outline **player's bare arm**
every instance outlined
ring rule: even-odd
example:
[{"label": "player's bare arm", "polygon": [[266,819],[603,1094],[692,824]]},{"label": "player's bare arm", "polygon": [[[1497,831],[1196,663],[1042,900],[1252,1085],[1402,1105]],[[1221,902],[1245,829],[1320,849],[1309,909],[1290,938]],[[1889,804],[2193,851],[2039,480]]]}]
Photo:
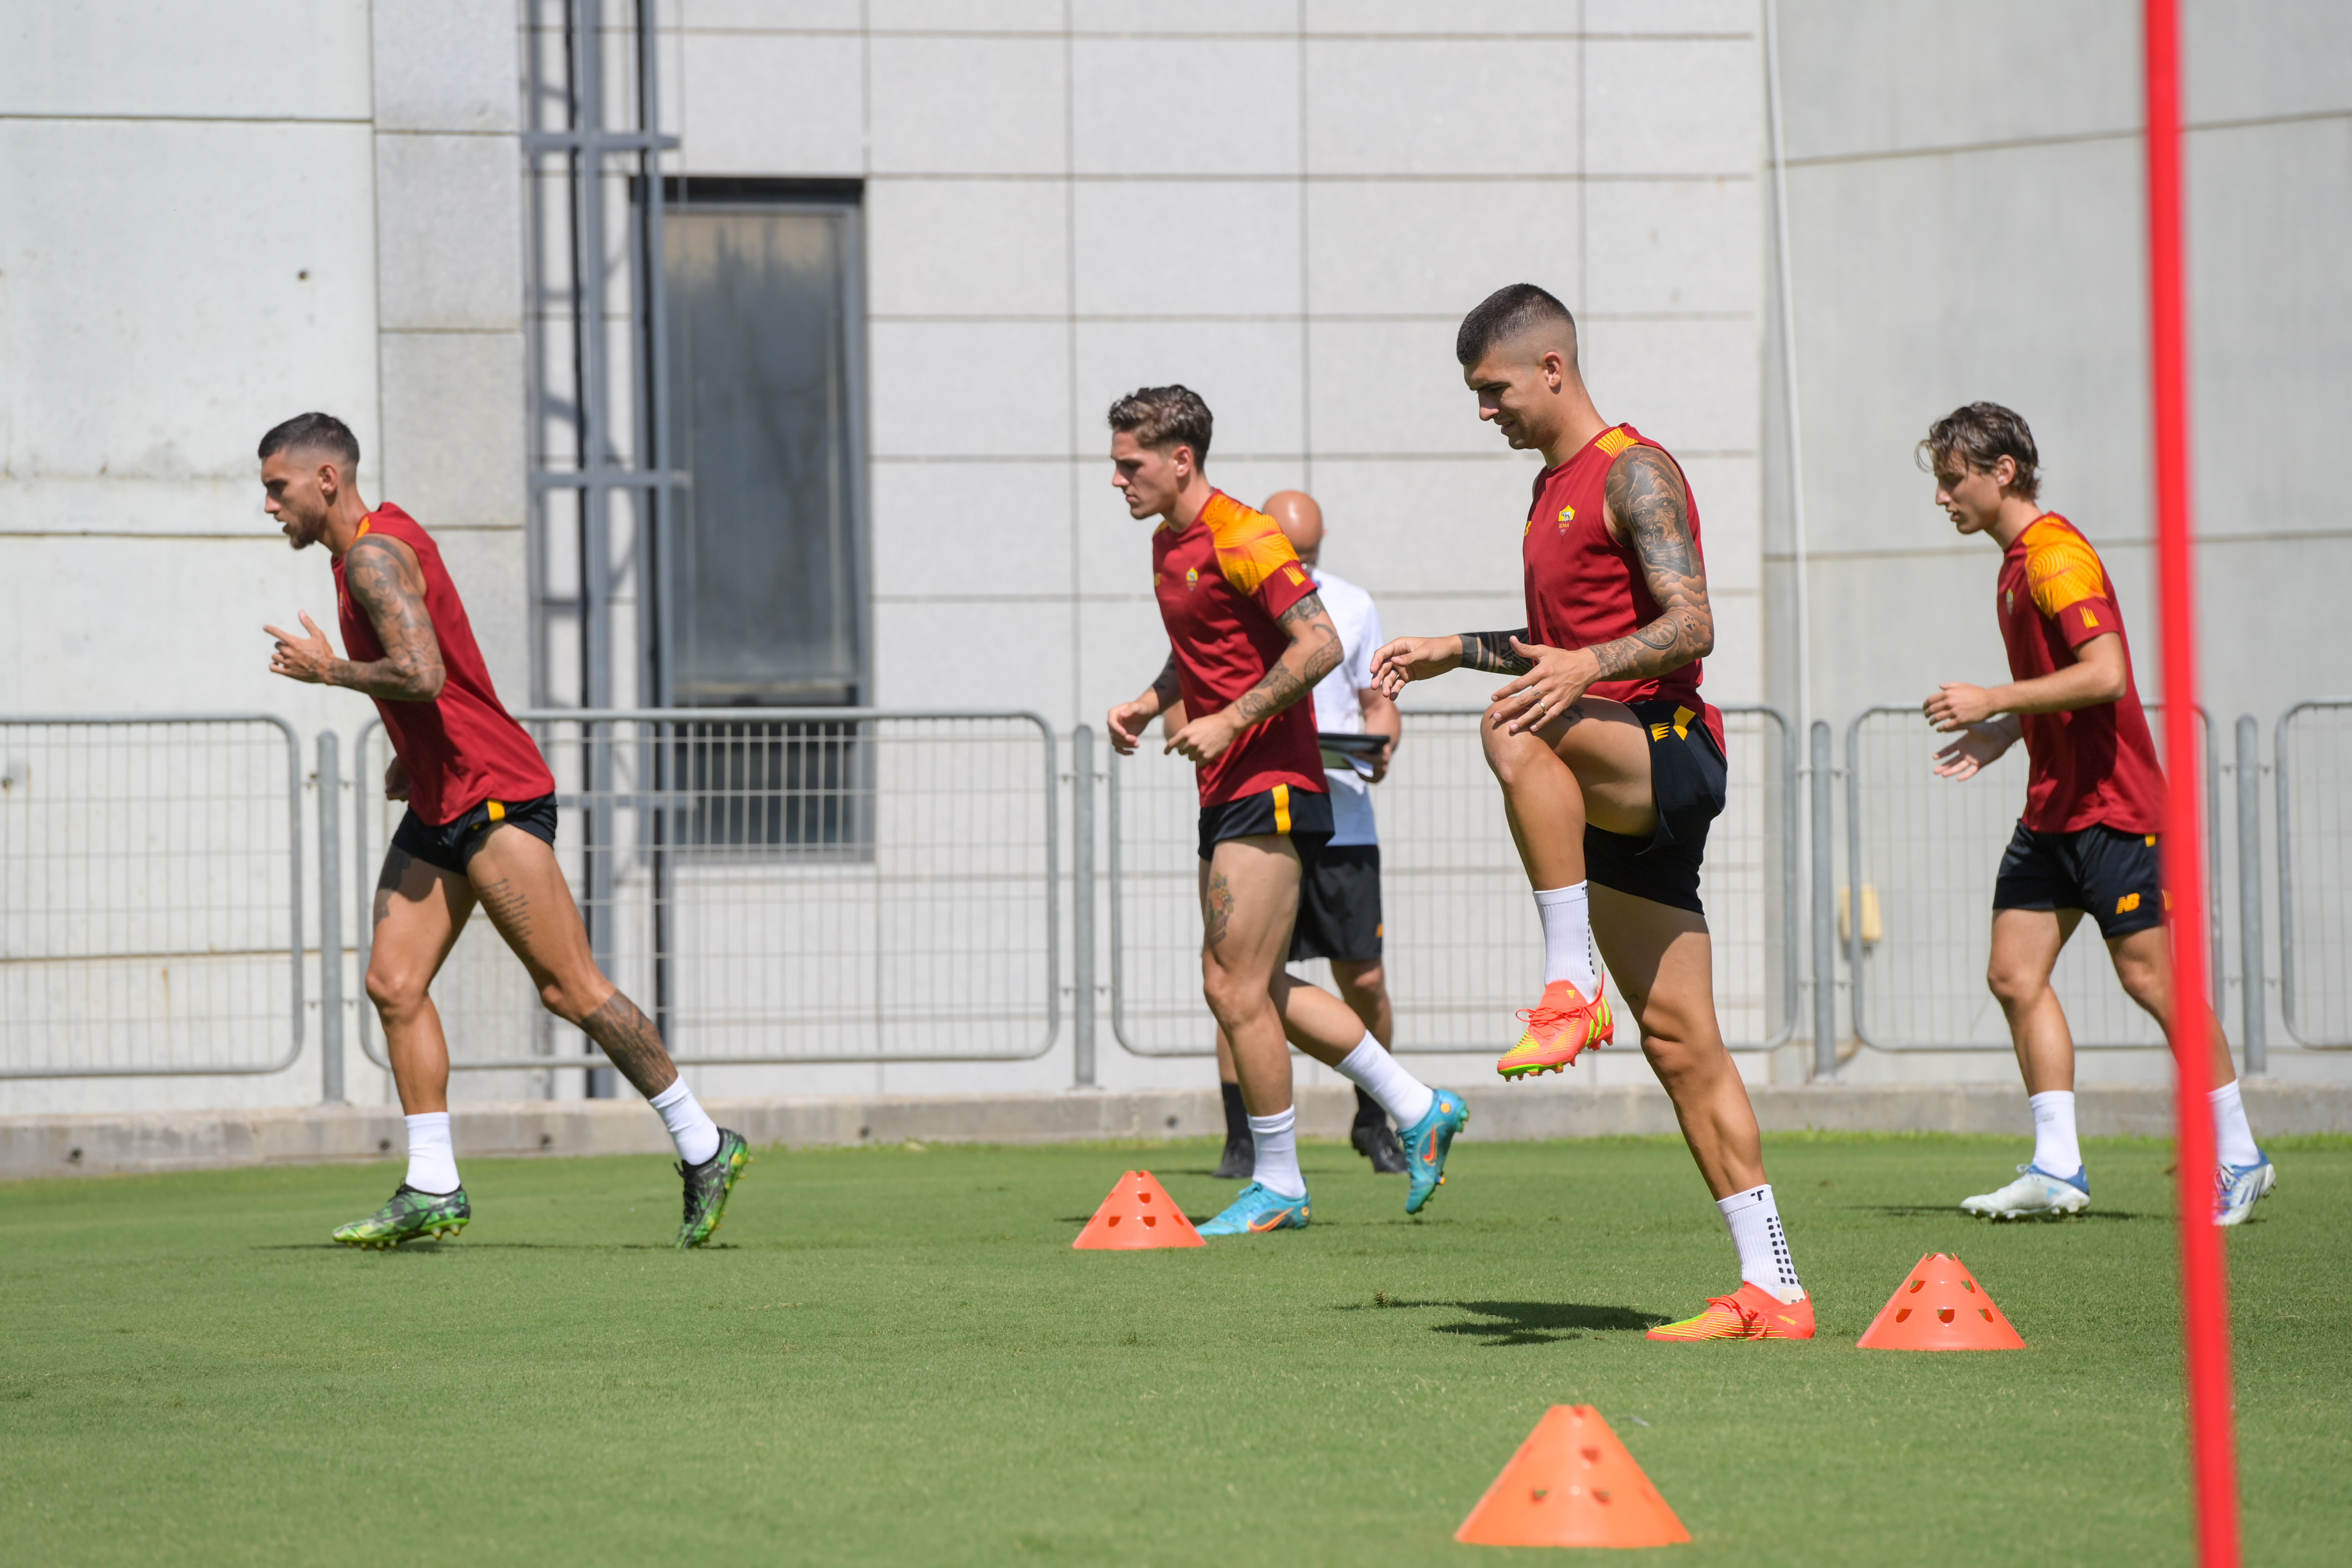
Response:
[{"label": "player's bare arm", "polygon": [[1372,768],[1368,781],[1376,784],[1383,781],[1392,763],[1397,747],[1401,742],[1402,723],[1401,711],[1388,696],[1375,687],[1359,689],[1358,697],[1365,732],[1383,737],[1386,743],[1377,754],[1369,760]]},{"label": "player's bare arm", "polygon": [[1923,711],[1938,731],[1948,732],[2002,715],[2069,711],[2116,702],[2128,690],[2128,662],[2121,634],[2110,633],[2088,639],[2075,650],[2076,663],[2050,675],[1985,689],[1964,683],[1946,683],[1923,704]]},{"label": "player's bare arm", "polygon": [[1603,523],[1613,538],[1633,548],[1661,615],[1627,637],[1580,649],[1555,649],[1511,637],[1510,649],[1531,666],[1524,674],[1495,693],[1493,716],[1508,733],[1529,731],[1572,709],[1596,681],[1647,679],[1661,676],[1706,656],[1713,648],[1713,620],[1703,563],[1689,531],[1687,494],[1673,460],[1654,448],[1634,446],[1613,461],[1606,483]]},{"label": "player's bare arm", "polygon": [[424,583],[405,548],[396,541],[363,539],[351,548],[344,560],[345,588],[366,612],[386,652],[383,659],[362,663],[337,658],[326,637],[305,612],[300,617],[310,635],[303,638],[272,626],[264,629],[278,640],[269,666],[272,671],[300,681],[346,688],[387,700],[430,701],[439,697],[446,680],[444,662],[425,602]]},{"label": "player's bare arm", "polygon": [[1112,707],[1106,716],[1106,726],[1114,750],[1121,755],[1133,754],[1150,719],[1177,706],[1180,689],[1177,657],[1172,649],[1165,664],[1149,689],[1136,700]]},{"label": "player's bare arm", "polygon": [[1212,714],[1193,720],[1167,742],[1166,749],[1199,764],[1214,761],[1243,731],[1279,712],[1306,695],[1341,661],[1341,642],[1318,595],[1309,593],[1276,618],[1290,640],[1282,656],[1258,682],[1235,701]]}]

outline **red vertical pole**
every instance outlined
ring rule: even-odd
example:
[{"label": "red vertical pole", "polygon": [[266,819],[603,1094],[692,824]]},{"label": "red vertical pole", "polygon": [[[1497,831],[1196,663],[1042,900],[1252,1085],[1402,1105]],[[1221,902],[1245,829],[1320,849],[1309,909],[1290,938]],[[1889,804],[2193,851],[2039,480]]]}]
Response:
[{"label": "red vertical pole", "polygon": [[2196,1528],[2203,1568],[2239,1568],[2239,1551],[2226,1281],[2219,1231],[2212,1222],[2217,1153],[2208,1101],[2211,1030],[2198,783],[2202,772],[2197,732],[2194,575],[2190,523],[2178,15],[2178,0],[2144,0],[2147,175],[2156,499],[2168,802],[2163,861],[2169,904],[2175,1013],[2171,1034],[2177,1069],[2177,1169],[2182,1269],[2188,1416]]}]

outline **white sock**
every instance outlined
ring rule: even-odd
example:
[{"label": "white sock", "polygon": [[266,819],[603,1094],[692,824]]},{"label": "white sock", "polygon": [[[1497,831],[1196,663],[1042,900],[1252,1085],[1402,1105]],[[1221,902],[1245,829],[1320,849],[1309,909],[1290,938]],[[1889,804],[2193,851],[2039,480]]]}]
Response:
[{"label": "white sock", "polygon": [[650,1101],[671,1134],[681,1161],[689,1166],[704,1164],[717,1152],[720,1141],[716,1124],[703,1109],[682,1076]]},{"label": "white sock", "polygon": [[461,1185],[454,1153],[450,1114],[446,1111],[405,1116],[409,1158],[405,1184],[429,1194],[445,1194],[454,1192]]},{"label": "white sock", "polygon": [[2032,1095],[2028,1098],[2035,1130],[2035,1146],[2032,1163],[2047,1174],[2064,1177],[2079,1174],[2084,1167],[2077,1137],[2074,1091],[2052,1090]]},{"label": "white sock", "polygon": [[1787,1303],[1801,1299],[1804,1292],[1792,1261],[1771,1186],[1769,1183],[1718,1200],[1717,1206],[1727,1221],[1738,1254],[1742,1280],[1756,1285]]},{"label": "white sock", "polygon": [[1248,1121],[1255,1145],[1254,1181],[1277,1194],[1288,1198],[1304,1197],[1307,1190],[1297,1160],[1295,1106],[1269,1117],[1249,1116]]},{"label": "white sock", "polygon": [[2243,1106],[2239,1081],[2235,1080],[2208,1093],[2214,1118],[2218,1157],[2224,1163],[2242,1166],[2256,1163],[2262,1157],[2252,1133]]},{"label": "white sock", "polygon": [[1369,1031],[1357,1047],[1336,1066],[1338,1071],[1378,1102],[1401,1129],[1410,1128],[1427,1115],[1434,1099],[1433,1091],[1404,1069]]},{"label": "white sock", "polygon": [[1570,981],[1587,1001],[1593,997],[1598,979],[1591,951],[1588,883],[1582,881],[1562,889],[1533,892],[1544,934],[1546,985],[1559,980]]}]

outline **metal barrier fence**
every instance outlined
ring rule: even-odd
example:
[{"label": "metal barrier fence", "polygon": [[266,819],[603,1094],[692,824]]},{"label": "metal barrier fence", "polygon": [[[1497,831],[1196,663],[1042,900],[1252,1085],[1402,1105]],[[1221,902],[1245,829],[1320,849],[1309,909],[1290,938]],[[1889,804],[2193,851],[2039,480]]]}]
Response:
[{"label": "metal barrier fence", "polygon": [[[1410,1052],[1497,1052],[1510,1042],[1513,1011],[1540,990],[1541,931],[1476,729],[1483,710],[1406,710],[1403,735],[1389,776],[1372,790],[1382,849],[1384,965],[1396,1011],[1396,1047]],[[1213,1051],[1213,1028],[1201,994],[1196,788],[1192,765],[1147,744],[1132,758],[1111,758],[1108,805],[1111,1005],[1114,1037],[1139,1057],[1202,1056]],[[1731,775],[1728,805],[1711,829],[1702,893],[1712,918],[1717,1010],[1735,1049],[1767,1049],[1792,1037],[1797,1021],[1799,919],[1794,762],[1787,718],[1769,706],[1724,707]],[[1299,973],[1328,985],[1328,966],[1318,961]]]},{"label": "metal barrier fence", "polygon": [[2352,773],[2352,698],[2301,701],[2278,719],[2274,738],[2282,1013],[2288,1036],[2309,1049],[2352,1049],[2352,803],[2342,785]]},{"label": "metal barrier fence", "polygon": [[301,1050],[304,1014],[299,740],[291,726],[274,716],[230,713],[157,717],[83,715],[0,717],[0,1079],[275,1073],[291,1066]]},{"label": "metal barrier fence", "polygon": [[[1848,880],[1838,891],[1840,942],[1848,959],[1854,1037],[1880,1050],[2011,1050],[2006,1019],[1986,984],[1993,884],[2025,795],[2027,763],[2021,744],[1969,781],[1953,782],[1933,773],[1933,753],[1952,740],[1931,730],[1917,706],[1867,708],[1846,731]],[[2163,1035],[2115,982],[2110,957],[2089,919],[2061,953],[2052,984],[2063,999],[2078,1049],[2162,1048]],[[2200,711],[2204,742],[2212,974],[2223,976],[2217,748],[2209,718]]]},{"label": "metal barrier fence", "polygon": [[[944,713],[835,709],[522,712],[558,782],[559,858],[576,894],[599,965],[655,1019],[677,1060],[690,1065],[1029,1059],[1050,1049],[1060,1026],[1055,736],[1033,712]],[[478,1070],[598,1067],[605,1058],[540,1008],[530,983],[485,916],[470,921],[435,987],[455,1067]],[[372,902],[380,857],[403,808],[380,797],[380,727],[362,731],[355,772],[368,805],[357,812],[359,885]],[[385,1063],[370,1009],[362,1008],[362,1044],[372,1061]],[[373,910],[361,912],[362,973]]]}]

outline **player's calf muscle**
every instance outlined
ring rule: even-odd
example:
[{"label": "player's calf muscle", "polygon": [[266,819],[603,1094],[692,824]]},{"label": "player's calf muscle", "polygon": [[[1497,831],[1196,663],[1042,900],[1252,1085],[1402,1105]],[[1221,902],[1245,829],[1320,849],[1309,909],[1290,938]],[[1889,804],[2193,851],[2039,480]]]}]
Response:
[{"label": "player's calf muscle", "polygon": [[580,1026],[641,1093],[656,1094],[676,1079],[676,1069],[651,1020],[625,994],[616,989],[593,1011],[579,1021]]}]

